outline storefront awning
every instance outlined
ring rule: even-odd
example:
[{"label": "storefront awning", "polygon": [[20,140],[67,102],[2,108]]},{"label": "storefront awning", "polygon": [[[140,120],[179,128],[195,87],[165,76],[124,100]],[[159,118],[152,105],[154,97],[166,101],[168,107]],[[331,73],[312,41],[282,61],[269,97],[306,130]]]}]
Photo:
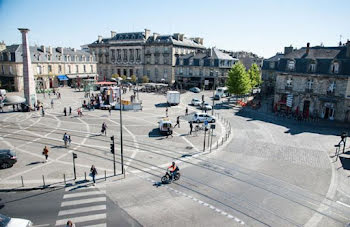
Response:
[{"label": "storefront awning", "polygon": [[69,79],[68,78],[66,75],[59,75],[58,74],[57,79],[61,81],[65,81]]},{"label": "storefront awning", "polygon": [[79,78],[84,79],[89,78],[93,78],[97,75],[95,74],[69,74],[66,76],[70,79],[74,79]]}]

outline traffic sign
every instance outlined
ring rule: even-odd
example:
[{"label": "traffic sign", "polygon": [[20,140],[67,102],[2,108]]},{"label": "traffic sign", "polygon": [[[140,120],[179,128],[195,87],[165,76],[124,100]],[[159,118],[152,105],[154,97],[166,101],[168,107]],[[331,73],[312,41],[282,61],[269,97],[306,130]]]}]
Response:
[{"label": "traffic sign", "polygon": [[208,125],[208,121],[205,121],[204,124],[206,127]]}]

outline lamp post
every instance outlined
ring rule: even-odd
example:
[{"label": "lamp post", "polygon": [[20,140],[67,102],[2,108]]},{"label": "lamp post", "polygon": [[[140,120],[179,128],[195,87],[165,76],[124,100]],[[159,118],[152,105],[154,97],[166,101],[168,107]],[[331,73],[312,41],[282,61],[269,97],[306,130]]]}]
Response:
[{"label": "lamp post", "polygon": [[121,153],[121,162],[122,174],[124,174],[124,170],[123,155],[123,134],[122,117],[122,107],[121,86],[119,86],[119,94],[120,110],[120,137]]}]

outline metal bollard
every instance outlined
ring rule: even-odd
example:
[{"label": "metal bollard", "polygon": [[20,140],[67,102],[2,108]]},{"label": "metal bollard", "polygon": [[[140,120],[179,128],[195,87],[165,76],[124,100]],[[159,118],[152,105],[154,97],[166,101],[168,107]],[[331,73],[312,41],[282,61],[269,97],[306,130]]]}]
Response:
[{"label": "metal bollard", "polygon": [[23,176],[21,176],[22,187],[24,187],[24,185]]},{"label": "metal bollard", "polygon": [[87,181],[86,172],[84,172],[85,181]]},{"label": "metal bollard", "polygon": [[65,186],[66,184],[66,178],[65,174],[63,174],[64,182]]},{"label": "metal bollard", "polygon": [[104,171],[105,175],[105,182],[106,180],[106,170]]},{"label": "metal bollard", "polygon": [[124,174],[124,180],[125,178],[125,167],[123,172]]},{"label": "metal bollard", "polygon": [[46,187],[44,176],[45,175],[42,175],[43,183],[43,187]]}]

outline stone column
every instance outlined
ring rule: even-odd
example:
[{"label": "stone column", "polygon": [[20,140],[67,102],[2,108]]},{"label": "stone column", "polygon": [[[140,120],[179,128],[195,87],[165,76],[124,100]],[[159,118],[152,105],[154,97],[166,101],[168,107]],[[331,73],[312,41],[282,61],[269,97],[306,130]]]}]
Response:
[{"label": "stone column", "polygon": [[24,94],[28,107],[29,105],[32,109],[37,102],[37,98],[36,94],[34,76],[32,70],[31,57],[29,47],[27,34],[30,30],[26,28],[18,28],[18,29],[22,34],[22,40],[23,60],[23,78]]}]

